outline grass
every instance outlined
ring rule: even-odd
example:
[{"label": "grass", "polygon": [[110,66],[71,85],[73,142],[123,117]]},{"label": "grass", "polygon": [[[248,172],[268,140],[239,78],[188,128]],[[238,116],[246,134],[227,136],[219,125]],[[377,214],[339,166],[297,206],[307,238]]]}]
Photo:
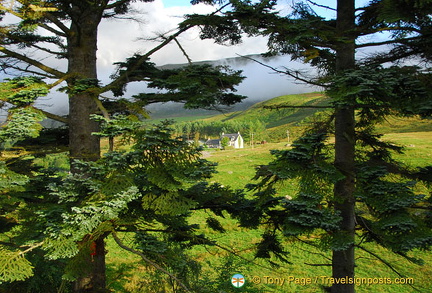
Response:
[{"label": "grass", "polygon": [[432,132],[413,132],[411,133],[390,133],[383,136],[383,139],[393,142],[396,144],[404,146],[404,154],[395,157],[408,166],[424,166],[431,165],[432,161]]},{"label": "grass", "polygon": [[[190,220],[191,224],[200,224],[200,230],[226,250],[214,246],[196,247],[190,250],[190,255],[202,265],[202,272],[198,280],[227,284],[223,292],[260,292],[264,293],[301,292],[322,292],[322,285],[330,285],[327,278],[331,275],[331,268],[326,264],[330,263],[331,253],[301,242],[284,239],[284,249],[289,252],[288,259],[289,263],[281,263],[279,267],[272,267],[266,261],[254,259],[254,248],[264,230],[249,230],[239,227],[237,223],[228,217],[218,219],[228,232],[221,234],[211,230],[205,225],[206,212],[199,211],[193,214]],[[285,142],[249,146],[244,149],[212,150],[206,151],[205,156],[210,160],[218,163],[218,173],[211,180],[236,189],[242,189],[254,175],[256,166],[269,163],[272,159],[270,149],[286,149]],[[139,256],[121,249],[116,244],[110,235],[107,239],[107,265],[108,287],[113,292],[163,292],[160,286],[157,291],[149,289],[159,280],[167,277],[145,264]],[[397,159],[409,166],[422,166],[431,165],[432,147],[432,124],[428,121],[423,121],[417,118],[403,119],[393,117],[379,126],[377,130],[388,133],[381,138],[405,146],[405,154],[397,155]],[[432,256],[429,252],[421,251],[410,252],[409,256],[424,259],[425,265],[419,266],[381,247],[371,244],[365,244],[367,250],[379,255],[404,277],[412,278],[415,288],[409,285],[388,284],[356,285],[357,292],[397,293],[414,292],[432,292],[432,283],[430,279],[432,275]],[[264,110],[261,103],[250,111],[232,113],[228,115],[206,119],[243,119],[247,120],[263,118],[268,122],[269,131],[283,135],[289,127],[294,140],[297,132],[291,129],[301,129],[296,123],[315,112],[304,109],[283,109],[276,111]],[[400,276],[373,255],[361,250],[356,250],[356,277],[365,278],[366,282],[375,280],[395,281]],[[306,103],[317,105],[324,105],[325,101],[319,93],[289,96],[290,104],[299,105]],[[233,288],[229,283],[230,277],[236,273],[242,273],[249,283],[241,290]],[[126,245],[133,246],[132,234],[122,233],[121,238]],[[268,101],[266,105],[274,105],[287,102],[287,97],[281,97]],[[64,163],[62,159],[52,156],[52,163],[60,167]],[[278,192],[290,192],[295,186],[288,185]],[[242,257],[234,257],[226,251],[234,251]],[[186,117],[187,121],[206,117]],[[251,280],[259,280],[260,284],[252,285]],[[103,140],[102,148],[106,151],[107,143]],[[177,121],[185,121],[178,117]]]},{"label": "grass", "polygon": [[422,119],[418,117],[405,117],[389,116],[384,123],[379,124],[377,128],[380,133],[409,133],[428,132],[432,132],[432,124],[430,119]]},{"label": "grass", "polygon": [[[279,267],[271,267],[266,261],[254,259],[254,246],[259,240],[263,230],[249,230],[239,227],[235,221],[227,217],[219,219],[228,232],[222,234],[212,231],[204,224],[204,220],[208,215],[204,212],[196,212],[190,222],[200,224],[201,230],[223,247],[238,253],[243,258],[233,257],[225,250],[215,247],[196,247],[189,252],[202,266],[202,279],[229,283],[230,277],[236,273],[242,273],[249,283],[241,290],[228,286],[224,292],[261,292],[265,293],[276,292],[323,292],[322,285],[330,285],[331,268],[326,264],[330,264],[331,254],[301,242],[285,239],[284,248],[289,252],[288,259],[292,264],[283,264]],[[358,249],[356,253],[356,276],[358,280],[367,283],[356,286],[356,292],[392,293],[397,292],[432,292],[432,283],[429,278],[432,274],[432,255],[424,251],[412,251],[408,256],[425,259],[425,265],[419,266],[383,248],[370,243],[363,246],[392,265],[392,269],[373,255]],[[242,149],[210,150],[205,153],[206,158],[218,163],[218,172],[213,180],[235,188],[243,188],[245,184],[251,181],[257,165],[266,164],[272,160],[269,150],[286,148],[285,143],[270,143]],[[113,241],[109,239],[108,270],[111,281],[110,288],[116,292],[157,292],[143,290],[150,283],[149,270],[138,257],[114,247]],[[394,133],[386,134],[383,139],[406,145],[406,154],[397,157],[408,165],[427,165],[431,163],[432,132],[418,132],[416,133]],[[394,284],[401,276],[409,279],[402,279],[415,284]],[[384,282],[387,284],[366,284],[369,282]],[[251,280],[260,281],[260,284],[252,284]],[[398,271],[402,276],[397,275],[393,269]]]}]

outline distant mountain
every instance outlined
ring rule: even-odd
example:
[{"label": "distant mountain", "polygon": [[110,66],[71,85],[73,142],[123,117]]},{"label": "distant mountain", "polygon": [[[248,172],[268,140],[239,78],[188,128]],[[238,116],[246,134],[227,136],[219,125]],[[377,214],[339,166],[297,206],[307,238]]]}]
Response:
[{"label": "distant mountain", "polygon": [[222,107],[216,110],[194,109],[187,109],[183,108],[183,104],[179,103],[172,103],[172,102],[156,104],[146,107],[146,110],[149,111],[150,117],[153,119],[166,119],[180,117],[208,116],[213,115],[223,114],[246,110],[257,102],[251,101],[246,101],[230,107]]},{"label": "distant mountain", "polygon": [[[302,63],[292,62],[288,56],[263,57],[258,54],[241,57],[237,57],[211,61],[194,62],[194,64],[205,64],[228,66],[235,70],[242,70],[243,74],[246,78],[237,88],[237,93],[248,97],[243,102],[228,108],[221,108],[222,113],[227,113],[245,110],[258,102],[264,101],[275,97],[284,95],[306,93],[322,89],[297,82],[289,78],[285,75],[277,74],[270,69],[252,60],[255,60],[281,70],[285,67],[292,69],[300,69],[313,74],[313,69]],[[215,115],[221,112],[216,111],[200,110],[185,110],[180,103],[163,103],[152,105],[147,107],[152,118],[156,119],[192,116]],[[188,64],[169,64],[159,67],[164,69],[177,68]]]}]

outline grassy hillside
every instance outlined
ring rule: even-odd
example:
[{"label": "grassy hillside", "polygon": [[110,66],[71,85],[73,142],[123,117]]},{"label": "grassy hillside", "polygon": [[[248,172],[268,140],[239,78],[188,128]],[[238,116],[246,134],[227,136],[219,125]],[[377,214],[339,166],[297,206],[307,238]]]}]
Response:
[{"label": "grassy hillside", "polygon": [[[287,136],[287,130],[289,130],[292,140],[299,136],[304,128],[309,122],[314,121],[316,117],[329,112],[325,107],[330,105],[330,100],[323,93],[317,92],[303,94],[287,95],[278,97],[255,104],[244,111],[240,111],[221,114],[208,117],[203,116],[191,117],[178,117],[174,120],[179,123],[194,121],[201,121],[205,123],[211,123],[222,122],[227,123],[240,122],[259,121],[265,125],[266,130],[266,139],[275,142],[285,140]],[[413,117],[399,117],[393,116],[387,118],[385,122],[377,126],[377,131],[381,133],[401,133],[424,132],[432,131],[432,124],[430,120]],[[249,133],[242,133],[247,138]]]},{"label": "grassy hillside", "polygon": [[259,120],[265,124],[267,131],[270,140],[278,140],[286,136],[286,131],[289,129],[292,135],[296,136],[300,130],[302,124],[307,118],[312,116],[316,113],[325,110],[322,108],[312,108],[327,106],[329,103],[329,99],[319,92],[281,96],[266,101],[260,102],[256,104],[244,111],[235,112],[226,114],[217,115],[203,120],[208,122],[215,121],[250,121]]},{"label": "grassy hillside", "polygon": [[[268,128],[275,127],[286,124],[296,123],[309,116],[310,116],[320,109],[308,108],[282,108],[282,107],[299,106],[321,106],[328,105],[328,99],[322,93],[316,92],[307,94],[287,95],[278,97],[255,104],[248,109],[247,110],[214,116],[207,119],[208,121],[215,120],[219,120],[226,121],[235,119],[242,120],[248,120],[259,119],[267,124]],[[269,109],[269,107],[281,107],[280,109]]]},{"label": "grassy hillside", "polygon": [[[310,120],[311,117],[318,112],[322,112],[326,110],[321,108],[329,105],[331,100],[322,93],[318,92],[311,93],[281,96],[262,102],[258,103],[246,110],[241,112],[236,112],[224,115],[219,115],[204,119],[208,121],[215,120],[227,121],[234,120],[251,120],[258,119],[266,123],[267,129],[271,131],[276,131],[280,128],[286,129],[288,127],[297,127]],[[380,124],[377,128],[381,133],[387,133],[425,132],[432,131],[432,122],[428,119],[422,119],[414,117],[400,117],[392,116],[387,118],[386,121]]]}]

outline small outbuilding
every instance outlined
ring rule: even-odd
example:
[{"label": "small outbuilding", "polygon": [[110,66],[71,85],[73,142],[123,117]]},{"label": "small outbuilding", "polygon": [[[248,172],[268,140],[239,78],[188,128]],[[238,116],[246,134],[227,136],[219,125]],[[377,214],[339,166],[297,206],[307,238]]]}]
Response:
[{"label": "small outbuilding", "polygon": [[221,140],[219,139],[208,139],[205,143],[205,145],[209,148],[221,148]]}]

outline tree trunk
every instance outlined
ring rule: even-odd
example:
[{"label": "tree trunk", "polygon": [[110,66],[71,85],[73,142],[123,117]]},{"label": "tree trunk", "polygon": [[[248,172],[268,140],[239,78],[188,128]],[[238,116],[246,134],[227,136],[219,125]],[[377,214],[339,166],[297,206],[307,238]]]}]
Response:
[{"label": "tree trunk", "polygon": [[[73,166],[73,161],[77,159],[87,161],[96,161],[100,156],[100,138],[91,134],[98,131],[98,123],[90,119],[90,115],[98,112],[98,108],[96,103],[97,95],[87,91],[76,92],[75,86],[81,81],[86,80],[93,81],[97,80],[96,60],[97,42],[97,30],[101,17],[99,9],[89,4],[84,7],[73,6],[71,10],[73,15],[76,10],[75,16],[72,19],[68,41],[68,86],[71,91],[69,97],[69,137],[71,168],[71,172],[76,173],[83,172]],[[74,283],[74,292],[105,292],[105,258],[104,237],[94,240],[94,250],[91,257],[88,257],[87,265],[91,268],[92,274],[79,279]]]},{"label": "tree trunk", "polygon": [[[68,83],[69,89],[73,91],[77,83],[85,79],[93,80],[97,80],[96,60],[97,42],[97,29],[100,19],[95,11],[93,16],[90,12],[86,14],[82,13],[79,18],[72,22],[70,36],[68,39],[68,48],[69,62],[68,74],[69,76]],[[97,113],[98,109],[95,99],[98,98],[94,94],[84,91],[82,92],[73,92],[69,95],[69,117],[70,147],[70,156],[71,160],[77,159],[94,161],[98,159],[100,155],[100,144],[99,137],[92,135],[92,133],[98,131],[98,123],[90,119],[90,115]]]},{"label": "tree trunk", "polygon": [[[348,293],[355,292],[353,281],[355,264],[354,253],[355,227],[355,200],[354,196],[355,182],[355,125],[354,106],[347,100],[345,105],[337,106],[335,117],[335,167],[346,177],[335,184],[334,188],[335,202],[335,209],[340,212],[342,219],[339,235],[351,243],[348,248],[341,250],[334,250],[332,257],[332,275],[335,281],[331,288],[331,292],[336,293]],[[355,38],[354,34],[355,22],[355,0],[338,0],[337,5],[337,29],[339,42],[336,53],[336,73],[355,68]],[[340,281],[346,283],[341,285]]]}]

